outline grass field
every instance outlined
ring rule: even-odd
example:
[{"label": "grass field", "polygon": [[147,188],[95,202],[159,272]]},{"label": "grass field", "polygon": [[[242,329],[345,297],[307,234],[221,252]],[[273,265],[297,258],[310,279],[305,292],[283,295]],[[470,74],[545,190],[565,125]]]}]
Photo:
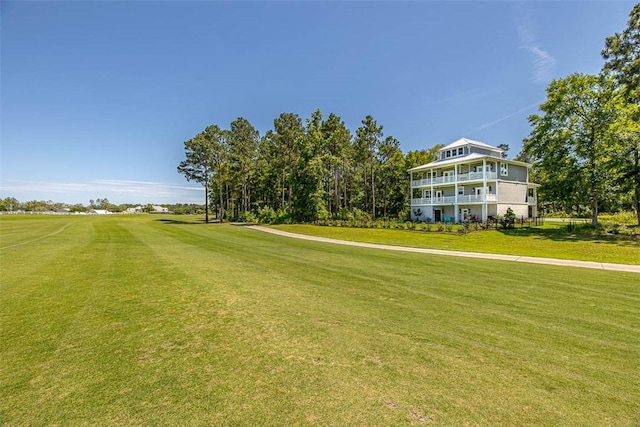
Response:
[{"label": "grass field", "polygon": [[542,227],[522,228],[473,232],[463,235],[453,232],[424,232],[404,230],[317,226],[313,225],[278,225],[270,227],[290,232],[353,241],[425,248],[542,257],[640,265],[640,240],[634,237],[613,235],[607,236],[597,236],[573,234],[566,231],[567,224],[548,222]]},{"label": "grass field", "polygon": [[392,252],[288,239],[237,226],[175,221],[181,217],[140,216],[134,217],[0,217],[0,425],[474,425],[636,425],[640,423],[640,289],[637,274]]}]

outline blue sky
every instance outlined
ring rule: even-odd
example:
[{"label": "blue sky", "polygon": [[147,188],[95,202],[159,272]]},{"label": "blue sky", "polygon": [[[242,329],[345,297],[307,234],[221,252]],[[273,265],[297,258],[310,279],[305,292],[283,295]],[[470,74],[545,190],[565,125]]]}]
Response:
[{"label": "blue sky", "polygon": [[326,115],[334,111],[353,132],[368,113],[400,142],[403,151],[432,147],[464,136],[495,145],[510,144],[510,156],[516,156],[530,130],[527,117],[537,111],[549,82],[574,72],[597,73],[602,66],[601,52],[606,37],[623,30],[634,2],[497,2],[329,2],[285,1],[275,2],[71,1],[21,2],[1,1],[0,196],[87,204],[90,199],[107,197],[112,203],[203,203],[203,190],[176,173],[176,166],[184,157],[183,142],[213,123],[225,127],[238,116],[246,117],[262,134],[273,126],[273,119],[283,112],[294,112],[306,119],[317,107]]}]

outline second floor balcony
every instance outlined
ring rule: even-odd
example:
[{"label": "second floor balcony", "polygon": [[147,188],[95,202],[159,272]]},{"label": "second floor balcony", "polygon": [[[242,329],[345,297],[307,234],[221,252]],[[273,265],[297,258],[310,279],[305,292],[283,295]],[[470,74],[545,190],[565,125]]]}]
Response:
[{"label": "second floor balcony", "polygon": [[411,204],[414,205],[447,205],[464,204],[477,203],[492,202],[496,202],[497,198],[495,194],[481,194],[479,195],[466,195],[448,196],[434,197],[418,198],[412,199]]},{"label": "second floor balcony", "polygon": [[444,176],[413,180],[411,185],[414,187],[421,187],[434,185],[450,184],[474,181],[483,181],[486,176],[486,180],[497,180],[497,173],[488,171],[486,172],[472,172],[455,174]]}]

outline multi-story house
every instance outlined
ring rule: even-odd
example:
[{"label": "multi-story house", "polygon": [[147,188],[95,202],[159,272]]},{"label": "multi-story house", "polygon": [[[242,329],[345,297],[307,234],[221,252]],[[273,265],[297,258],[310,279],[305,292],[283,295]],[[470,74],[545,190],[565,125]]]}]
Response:
[{"label": "multi-story house", "polygon": [[539,185],[529,182],[530,164],[502,158],[503,150],[478,141],[462,138],[440,149],[436,161],[410,169],[411,181],[411,214],[413,220],[436,222],[460,222],[467,218],[479,221],[485,221],[489,218],[504,215],[509,207],[519,217],[531,218],[537,216],[537,199],[536,190]]}]

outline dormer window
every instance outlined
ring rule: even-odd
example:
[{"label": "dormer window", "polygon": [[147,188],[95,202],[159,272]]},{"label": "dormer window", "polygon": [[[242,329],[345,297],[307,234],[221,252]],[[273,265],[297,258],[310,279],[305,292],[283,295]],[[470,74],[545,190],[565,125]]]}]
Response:
[{"label": "dormer window", "polygon": [[459,147],[440,151],[439,157],[441,161],[442,160],[449,159],[454,157],[458,157],[462,156],[467,155],[471,152],[468,146],[463,146],[465,147]]}]

